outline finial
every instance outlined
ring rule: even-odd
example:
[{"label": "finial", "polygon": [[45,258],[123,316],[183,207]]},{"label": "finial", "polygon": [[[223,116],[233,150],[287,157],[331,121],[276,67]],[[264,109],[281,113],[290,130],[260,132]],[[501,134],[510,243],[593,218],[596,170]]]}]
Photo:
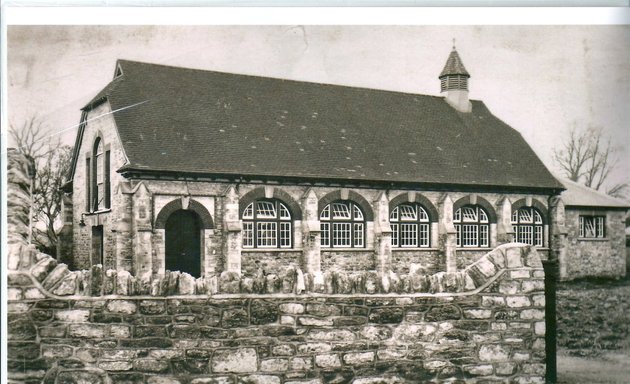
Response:
[{"label": "finial", "polygon": [[452,39],[453,43],[453,47],[452,48],[454,52],[456,50],[456,46],[455,45],[456,39],[454,38]]}]

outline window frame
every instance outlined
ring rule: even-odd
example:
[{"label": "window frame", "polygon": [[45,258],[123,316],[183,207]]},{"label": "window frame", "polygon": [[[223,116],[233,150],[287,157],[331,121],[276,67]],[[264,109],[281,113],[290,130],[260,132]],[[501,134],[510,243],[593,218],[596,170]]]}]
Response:
[{"label": "window frame", "polygon": [[[405,202],[397,205],[390,213],[389,220],[392,231],[391,244],[393,248],[401,249],[431,248],[431,231],[432,221],[428,211],[423,205],[418,203]],[[402,206],[409,207],[413,207],[415,215],[415,219],[402,219]],[[404,234],[411,234],[415,234],[415,244],[403,244]],[[426,233],[426,238],[420,235],[424,232]],[[415,228],[410,231],[404,228]]]},{"label": "window frame", "polygon": [[86,157],[86,212],[93,213],[109,210],[111,207],[111,184],[110,180],[111,174],[110,170],[111,164],[111,152],[109,147],[99,134],[92,143],[92,148]]},{"label": "window frame", "polygon": [[[320,212],[320,247],[326,249],[353,248],[362,249],[366,248],[366,233],[367,221],[365,218],[365,213],[358,203],[351,200],[336,200],[327,204]],[[341,206],[345,206],[348,213],[348,217],[335,217],[335,208],[339,209]],[[341,244],[339,244],[341,240],[348,240]],[[340,213],[343,211],[339,210],[336,212]]]},{"label": "window frame", "polygon": [[[246,206],[241,215],[241,219],[243,223],[243,228],[242,245],[243,249],[262,249],[266,250],[281,249],[294,249],[294,237],[293,233],[294,225],[293,214],[286,203],[278,199],[259,198],[252,201]],[[267,204],[272,204],[273,209],[275,216],[259,213],[259,204],[267,206],[263,208],[263,212],[271,212],[271,207]],[[262,240],[265,240],[274,244],[261,244]],[[282,236],[288,232],[289,236]],[[285,243],[288,239],[288,245]]]},{"label": "window frame", "polygon": [[[489,214],[485,208],[478,204],[467,204],[460,207],[453,212],[453,221],[456,231],[456,247],[461,248],[471,249],[478,248],[489,248],[491,243],[491,229],[490,231],[491,222]],[[462,210],[465,209],[475,209],[476,220],[466,220],[462,218],[466,216]],[[464,244],[464,240],[476,239],[476,244]],[[482,212],[486,219],[482,219]]]},{"label": "window frame", "polygon": [[[545,219],[542,212],[534,206],[522,206],[512,211],[511,223],[514,233],[514,241],[527,244],[532,246],[543,247],[545,246]],[[531,242],[522,241],[521,232],[525,230],[532,230],[529,235]],[[521,211],[530,213],[531,221],[522,221]],[[540,231],[540,244],[536,243],[537,231]],[[540,219],[539,223],[537,220],[536,214]]]},{"label": "window frame", "polygon": [[[585,239],[589,240],[594,239],[606,239],[607,232],[606,229],[606,214],[596,215],[584,215],[580,214],[578,218],[578,239]],[[590,236],[586,234],[586,219],[593,220],[594,230],[595,231],[594,236]],[[599,233],[601,229],[601,235],[601,237]],[[600,224],[601,222],[601,227],[600,229]]]}]

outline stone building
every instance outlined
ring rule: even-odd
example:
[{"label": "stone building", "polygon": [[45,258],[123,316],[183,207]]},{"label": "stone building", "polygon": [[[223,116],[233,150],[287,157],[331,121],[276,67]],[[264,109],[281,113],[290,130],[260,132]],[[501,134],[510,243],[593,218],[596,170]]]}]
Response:
[{"label": "stone building", "polygon": [[410,269],[452,272],[467,266],[496,246],[514,240],[535,245],[546,255],[552,235],[553,202],[563,189],[517,131],[493,115],[482,101],[468,100],[468,73],[454,48],[439,78],[442,97],[206,71],[121,60],[116,63],[113,80],[83,108],[69,180],[66,186],[66,225],[72,228],[72,245],[61,258],[78,269],[101,263],[105,269],[127,270],[141,278],[175,269],[196,276],[211,276],[226,271],[247,275],[276,272],[290,264],[312,274],[332,268],[348,271],[374,270],[408,273]]},{"label": "stone building", "polygon": [[607,277],[618,278],[626,276],[626,255],[625,220],[630,204],[569,180],[561,179],[566,189],[561,196],[564,207],[564,218],[566,237],[565,251],[559,253],[559,279],[568,280],[584,277]]}]

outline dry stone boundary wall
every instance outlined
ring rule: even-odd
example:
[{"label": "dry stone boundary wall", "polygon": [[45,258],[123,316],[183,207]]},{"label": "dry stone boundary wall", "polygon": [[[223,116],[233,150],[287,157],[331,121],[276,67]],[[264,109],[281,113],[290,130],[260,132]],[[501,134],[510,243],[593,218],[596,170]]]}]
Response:
[{"label": "dry stone boundary wall", "polygon": [[22,247],[20,255],[14,255],[8,277],[8,366],[10,382],[17,383],[250,383],[294,384],[301,383],[352,383],[493,382],[542,383],[545,371],[544,275],[537,251],[521,244],[509,244],[499,247],[459,273],[424,276],[420,270],[408,275],[365,273],[350,276],[347,281],[333,273],[313,277],[294,270],[280,277],[261,276],[250,280],[226,273],[217,278],[197,279],[174,272],[142,282],[125,272],[103,271],[97,266],[88,271],[70,272],[65,265],[29,247]]}]

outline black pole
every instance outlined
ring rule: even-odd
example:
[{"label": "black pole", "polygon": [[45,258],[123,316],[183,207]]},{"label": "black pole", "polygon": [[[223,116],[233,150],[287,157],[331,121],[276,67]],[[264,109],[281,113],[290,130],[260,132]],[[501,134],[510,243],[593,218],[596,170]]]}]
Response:
[{"label": "black pole", "polygon": [[556,345],[557,340],[556,303],[557,262],[557,260],[552,259],[543,261],[543,266],[545,274],[545,315],[546,331],[545,335],[546,363],[546,383],[557,383],[557,367],[556,354],[557,350]]}]

